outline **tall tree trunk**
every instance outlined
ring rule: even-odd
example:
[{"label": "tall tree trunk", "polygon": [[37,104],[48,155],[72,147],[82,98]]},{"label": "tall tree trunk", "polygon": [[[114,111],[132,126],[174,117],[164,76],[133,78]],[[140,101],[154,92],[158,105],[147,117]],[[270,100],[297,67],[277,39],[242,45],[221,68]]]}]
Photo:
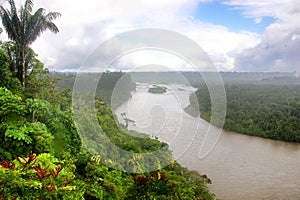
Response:
[{"label": "tall tree trunk", "polygon": [[17,46],[16,54],[15,63],[17,70],[17,77],[19,80],[21,84],[22,82],[22,66],[21,62],[22,54],[21,47]]},{"label": "tall tree trunk", "polygon": [[21,79],[20,79],[22,87],[25,88],[25,47],[21,47]]}]

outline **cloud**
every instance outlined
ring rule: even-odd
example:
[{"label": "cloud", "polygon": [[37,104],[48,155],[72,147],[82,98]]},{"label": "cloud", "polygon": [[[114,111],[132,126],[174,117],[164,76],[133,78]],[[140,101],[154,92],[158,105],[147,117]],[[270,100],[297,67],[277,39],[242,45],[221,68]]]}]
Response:
[{"label": "cloud", "polygon": [[254,22],[255,20],[255,24],[259,24],[264,20],[261,18],[255,18]]},{"label": "cloud", "polygon": [[[72,68],[77,69],[91,51],[107,39],[125,31],[133,30],[137,28],[146,28],[150,27],[168,29],[176,31],[189,37],[197,42],[209,55],[219,69],[232,69],[234,58],[230,58],[227,53],[235,49],[239,50],[253,46],[259,41],[259,35],[248,32],[241,32],[239,33],[231,32],[225,27],[210,24],[206,24],[190,16],[195,10],[198,4],[205,1],[188,0],[181,0],[171,1],[167,0],[161,1],[152,1],[148,0],[142,1],[116,1],[112,3],[111,1],[97,1],[89,0],[84,4],[66,0],[64,4],[57,0],[55,0],[50,3],[40,2],[36,7],[44,7],[48,10],[55,10],[59,11],[64,15],[57,22],[61,32],[56,36],[48,33],[36,42],[33,47],[38,52],[40,52],[40,58],[53,70],[58,70]],[[150,64],[153,57],[146,56],[145,58]],[[131,57],[133,63],[138,63],[138,61],[134,61],[134,57]],[[67,4],[72,6],[67,9]],[[54,58],[56,59],[48,59],[48,57]]]},{"label": "cloud", "polygon": [[255,47],[250,49],[244,50],[242,53],[235,55],[236,59],[236,66],[237,70],[248,71],[252,71],[256,70],[263,71],[299,71],[300,58],[299,54],[300,50],[300,41],[298,36],[300,33],[300,27],[294,27],[292,28],[288,26],[277,23],[268,27],[265,34],[263,35],[261,43]]},{"label": "cloud", "polygon": [[300,71],[300,58],[299,54],[300,50],[300,24],[298,19],[300,18],[300,6],[299,1],[293,0],[288,0],[284,1],[278,0],[268,0],[263,1],[259,0],[232,0],[230,1],[226,1],[225,3],[243,11],[243,12],[247,17],[260,18],[271,16],[276,18],[276,21],[266,28],[266,32],[262,35],[260,43],[253,48],[248,48],[241,52],[236,52],[234,51],[229,54],[235,58],[236,71]]},{"label": "cloud", "polygon": [[[268,15],[278,20],[268,27],[263,35],[245,31],[235,32],[229,31],[226,27],[202,22],[201,19],[192,18],[199,3],[208,2],[213,0],[142,0],[138,1],[132,0],[88,0],[84,2],[69,0],[54,0],[50,1],[35,1],[35,8],[43,7],[48,11],[57,11],[62,13],[62,17],[55,22],[61,31],[56,35],[46,31],[32,46],[46,66],[55,71],[66,70],[77,70],[82,63],[93,50],[110,38],[120,33],[141,28],[156,28],[173,30],[190,38],[199,44],[209,55],[219,70],[284,70],[295,69],[289,66],[298,62],[295,52],[299,43],[298,22],[294,17],[299,15],[300,9],[296,1],[288,0],[284,1],[280,0],[230,0],[222,2],[234,9],[239,9],[247,18],[251,18],[259,24]],[[147,63],[156,62],[155,57],[140,53],[139,57],[131,56],[129,62],[138,64],[142,59]],[[184,66],[181,62],[179,66]]]},{"label": "cloud", "polygon": [[[62,13],[62,18],[56,21],[57,24],[60,29],[60,33],[56,36],[47,33],[34,43],[33,48],[40,53],[40,58],[45,62],[46,66],[52,65],[51,68],[57,70],[68,68],[78,68],[82,62],[89,54],[94,49],[103,42],[119,33],[133,29],[151,26],[157,21],[161,21],[160,24],[165,23],[175,17],[176,13],[181,12],[186,12],[193,3],[193,1],[189,1],[184,7],[180,7],[187,2],[182,0],[168,1],[164,0],[159,2],[146,0],[140,1],[108,1],[89,0],[83,3],[69,0],[64,0],[64,4],[57,0],[49,2],[40,1],[35,7],[44,7],[48,10],[56,10]],[[56,63],[47,63],[47,57],[55,58]],[[162,12],[167,7],[170,12]]]}]

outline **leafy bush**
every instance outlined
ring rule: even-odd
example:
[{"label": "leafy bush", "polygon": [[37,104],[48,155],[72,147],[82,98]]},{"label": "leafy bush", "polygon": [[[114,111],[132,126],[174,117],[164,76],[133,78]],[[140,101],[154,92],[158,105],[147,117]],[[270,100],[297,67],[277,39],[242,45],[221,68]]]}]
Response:
[{"label": "leafy bush", "polygon": [[19,157],[13,161],[2,161],[0,164],[0,199],[82,199],[84,191],[83,185],[78,181],[74,181],[75,177],[72,171],[72,166],[67,165],[66,161],[61,161],[48,154],[41,154],[37,156],[34,154],[26,158]]}]

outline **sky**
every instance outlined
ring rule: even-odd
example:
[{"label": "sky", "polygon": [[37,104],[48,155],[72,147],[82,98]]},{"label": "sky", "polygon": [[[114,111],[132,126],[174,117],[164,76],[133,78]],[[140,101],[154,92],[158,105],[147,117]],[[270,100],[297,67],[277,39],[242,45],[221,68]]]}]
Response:
[{"label": "sky", "polygon": [[[41,1],[35,0],[35,8],[43,7],[48,11],[59,11],[63,16],[55,21],[60,31],[57,35],[49,31],[45,32],[31,47],[37,52],[40,60],[44,62],[46,67],[53,71],[77,71],[93,51],[104,42],[117,35],[127,31],[131,31],[143,28],[150,28],[165,29],[177,32],[194,41],[206,52],[219,71],[271,71],[300,72],[300,25],[299,21],[300,15],[300,0],[88,0],[84,1],[62,0]],[[179,59],[176,55],[164,52],[157,52],[140,50],[119,58],[118,64],[114,66],[117,70],[125,70],[130,66],[138,67],[151,64],[166,66],[181,71],[192,69],[188,63]],[[1,35],[1,39],[5,41],[5,31]],[[16,0],[19,4],[24,1]]]}]

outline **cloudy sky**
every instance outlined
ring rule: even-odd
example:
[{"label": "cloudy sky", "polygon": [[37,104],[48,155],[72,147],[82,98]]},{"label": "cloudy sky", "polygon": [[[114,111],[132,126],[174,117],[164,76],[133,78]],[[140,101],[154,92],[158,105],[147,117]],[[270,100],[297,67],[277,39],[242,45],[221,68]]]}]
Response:
[{"label": "cloudy sky", "polygon": [[[143,28],[153,28],[173,30],[195,41],[209,56],[219,70],[226,71],[300,71],[300,22],[300,0],[88,0],[84,1],[64,0],[35,0],[35,8],[43,7],[48,11],[61,11],[62,17],[55,21],[60,30],[59,34],[53,34],[48,31],[41,36],[31,47],[38,53],[40,58],[50,70],[61,71],[76,71],[93,50],[112,37],[127,31]],[[178,69],[185,70],[185,66],[173,55],[148,51],[139,51],[120,59],[122,64],[117,67],[121,69],[131,64],[136,66],[154,64],[169,66],[174,66],[178,65]],[[4,39],[5,32],[0,37]]]}]

